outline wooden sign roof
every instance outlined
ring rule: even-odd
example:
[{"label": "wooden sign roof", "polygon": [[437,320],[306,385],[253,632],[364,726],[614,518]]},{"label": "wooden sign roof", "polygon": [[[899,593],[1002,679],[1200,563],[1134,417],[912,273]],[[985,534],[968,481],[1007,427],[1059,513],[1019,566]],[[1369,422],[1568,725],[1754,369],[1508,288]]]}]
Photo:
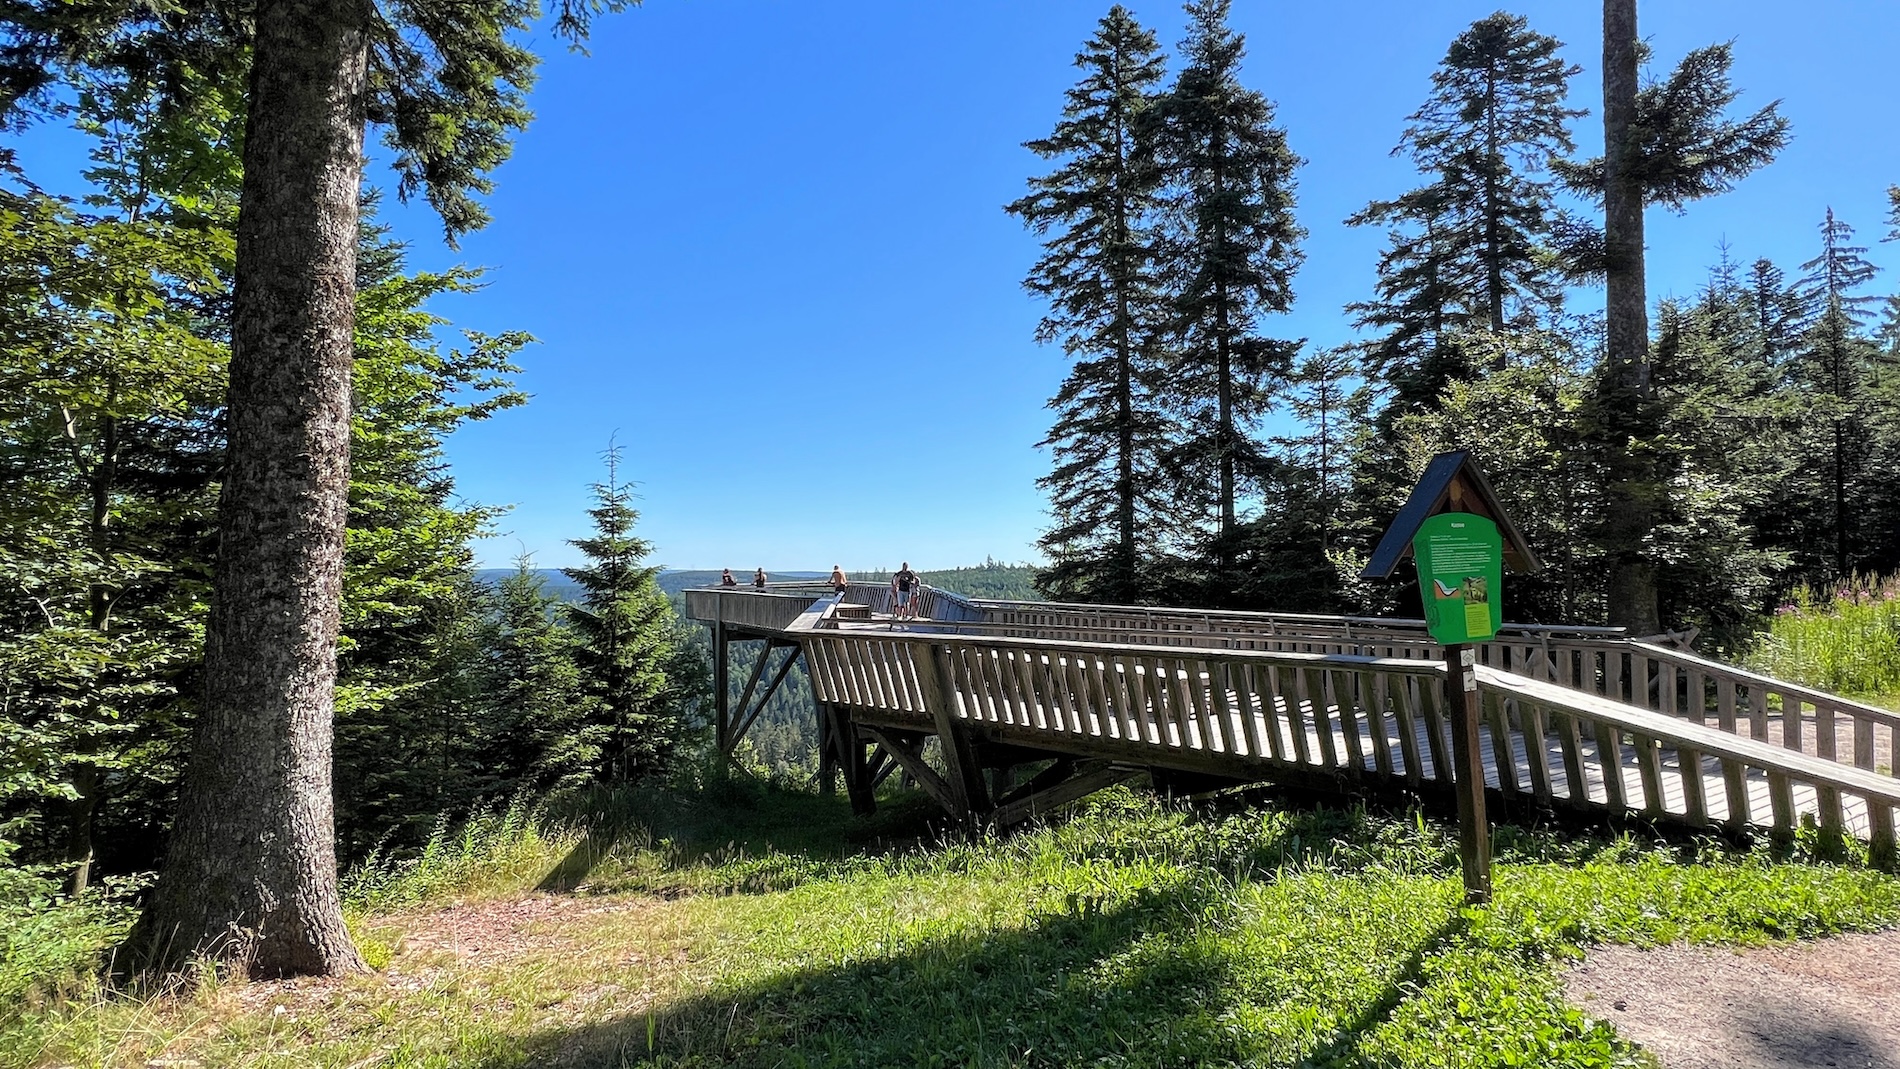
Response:
[{"label": "wooden sign roof", "polygon": [[1393,521],[1362,572],[1363,578],[1388,578],[1410,551],[1412,539],[1426,518],[1444,512],[1467,512],[1490,519],[1497,525],[1502,538],[1505,567],[1512,572],[1536,572],[1542,565],[1497,499],[1487,480],[1465,450],[1437,454],[1428,464],[1407,501]]}]

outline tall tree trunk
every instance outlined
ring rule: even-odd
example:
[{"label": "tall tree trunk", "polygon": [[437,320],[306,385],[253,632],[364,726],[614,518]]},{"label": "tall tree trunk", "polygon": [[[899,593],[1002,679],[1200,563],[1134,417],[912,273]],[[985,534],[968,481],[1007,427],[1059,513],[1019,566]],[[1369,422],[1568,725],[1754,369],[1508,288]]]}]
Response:
[{"label": "tall tree trunk", "polygon": [[[83,743],[72,767],[71,786],[75,793],[66,806],[67,828],[64,860],[69,869],[67,891],[76,897],[88,889],[95,852],[93,831],[96,820],[100,779],[97,766],[89,762],[96,751],[96,744],[90,739]],[[107,413],[101,419],[98,457],[87,472],[90,499],[89,546],[95,567],[105,570],[111,557],[111,500],[116,479],[119,441],[117,419]],[[108,632],[116,593],[101,575],[88,585],[89,628],[102,636]],[[107,409],[116,406],[116,378],[107,381]],[[94,713],[103,722],[104,710]]]},{"label": "tall tree trunk", "polygon": [[1637,0],[1604,0],[1605,233],[1607,265],[1606,327],[1609,365],[1598,401],[1609,506],[1603,534],[1609,557],[1608,608],[1610,621],[1643,635],[1661,631],[1655,566],[1643,546],[1654,525],[1655,497],[1660,493],[1646,449],[1654,435],[1648,424],[1651,394],[1644,254],[1644,193],[1630,153],[1638,80]]},{"label": "tall tree trunk", "polygon": [[[1497,130],[1496,72],[1495,65],[1486,72],[1486,144],[1484,193],[1485,237],[1489,321],[1492,332],[1500,333],[1505,329],[1502,229],[1499,177],[1504,167]],[[1500,355],[1493,370],[1503,370],[1503,359]]]},{"label": "tall tree trunk", "polygon": [[1117,544],[1114,563],[1117,588],[1107,600],[1126,603],[1137,600],[1135,577],[1137,569],[1134,453],[1135,444],[1132,396],[1133,384],[1129,290],[1134,274],[1128,262],[1130,233],[1127,182],[1129,166],[1126,134],[1118,114],[1116,138],[1120,157],[1117,162],[1116,221],[1114,270],[1117,334],[1117,415],[1117,480],[1116,484]]},{"label": "tall tree trunk", "polygon": [[267,0],[258,6],[240,213],[228,409],[229,448],[220,506],[221,537],[206,648],[206,692],[170,849],[133,952],[164,968],[204,955],[259,976],[339,973],[363,968],[343,923],[337,887],[331,779],[333,703],[347,497],[356,246],[363,145],[369,10],[364,0]]}]

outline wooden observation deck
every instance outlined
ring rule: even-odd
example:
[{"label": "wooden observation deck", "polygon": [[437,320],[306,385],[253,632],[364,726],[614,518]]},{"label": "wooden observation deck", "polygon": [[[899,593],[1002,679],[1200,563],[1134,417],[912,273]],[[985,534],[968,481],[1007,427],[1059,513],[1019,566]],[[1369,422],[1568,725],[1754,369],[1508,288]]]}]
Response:
[{"label": "wooden observation deck", "polygon": [[[720,745],[729,753],[796,659],[803,658],[818,702],[826,769],[841,773],[856,808],[869,810],[877,783],[899,768],[953,814],[1009,823],[1141,774],[1193,788],[1264,780],[1359,792],[1446,789],[1451,766],[1440,649],[1418,621],[1287,614],[1108,607],[967,599],[925,587],[917,621],[893,621],[885,587],[853,583],[840,597],[823,586],[786,584],[759,591],[725,588],[687,590],[688,613],[714,628]],[[1745,671],[1605,628],[1510,625],[1479,649],[1485,784],[1499,800],[1741,831],[1753,827],[1786,837],[1810,821],[1821,834],[1865,838],[1877,857],[1893,858],[1900,784],[1894,773],[1900,714]],[[736,710],[725,700],[729,642],[750,639],[765,643]],[[757,688],[776,649],[785,650],[762,693]],[[1033,764],[1041,770],[1017,783],[1009,770]],[[941,755],[927,761],[924,745],[935,738]]]}]

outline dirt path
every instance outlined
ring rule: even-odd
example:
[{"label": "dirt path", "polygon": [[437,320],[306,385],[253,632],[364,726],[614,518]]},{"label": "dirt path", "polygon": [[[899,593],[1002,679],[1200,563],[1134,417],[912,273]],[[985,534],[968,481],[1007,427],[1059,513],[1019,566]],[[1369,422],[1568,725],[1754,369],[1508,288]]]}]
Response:
[{"label": "dirt path", "polygon": [[1900,930],[1749,949],[1673,946],[1644,951],[1627,947],[1596,947],[1566,979],[1567,995],[1587,1013],[1602,1019],[1658,1057],[1667,1069],[1900,1069]]}]

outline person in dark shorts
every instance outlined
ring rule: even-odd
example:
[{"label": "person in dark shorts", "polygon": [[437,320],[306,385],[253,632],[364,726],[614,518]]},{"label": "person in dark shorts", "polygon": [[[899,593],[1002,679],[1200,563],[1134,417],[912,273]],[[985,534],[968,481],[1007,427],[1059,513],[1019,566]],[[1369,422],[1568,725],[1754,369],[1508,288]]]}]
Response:
[{"label": "person in dark shorts", "polygon": [[900,619],[915,619],[915,595],[921,584],[918,575],[909,568],[908,562],[903,562],[901,569],[891,577],[891,588],[893,595],[893,615]]},{"label": "person in dark shorts", "polygon": [[752,585],[755,589],[763,591],[766,587],[767,583],[767,577],[762,567],[755,570]]},{"label": "person in dark shorts", "polygon": [[847,578],[839,565],[834,565],[829,581],[836,595],[842,598],[847,586]]}]

